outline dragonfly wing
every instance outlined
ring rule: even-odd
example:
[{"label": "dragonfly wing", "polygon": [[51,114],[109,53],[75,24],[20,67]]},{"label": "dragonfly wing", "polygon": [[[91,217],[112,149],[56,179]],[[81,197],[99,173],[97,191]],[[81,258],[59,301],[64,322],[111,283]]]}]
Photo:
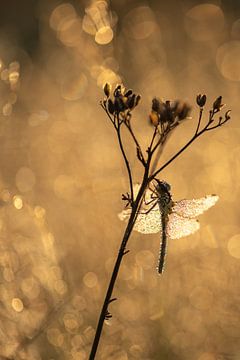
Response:
[{"label": "dragonfly wing", "polygon": [[[133,230],[145,234],[150,234],[157,233],[162,230],[161,229],[161,217],[160,212],[157,208],[152,209],[147,215],[143,212],[138,214]],[[129,217],[130,217],[131,211],[130,209],[127,209],[118,214],[118,217],[123,221],[128,221]]]},{"label": "dragonfly wing", "polygon": [[219,198],[217,195],[207,195],[207,196],[197,199],[188,200],[184,199],[176,202],[175,201],[172,210],[172,212],[174,212],[178,214],[183,217],[189,218],[193,218],[203,213],[210,208],[215,205]]},{"label": "dragonfly wing", "polygon": [[176,213],[171,213],[168,220],[167,227],[167,235],[172,239],[176,239],[190,235],[197,231],[200,227],[198,220],[189,218],[187,218],[180,216]]}]

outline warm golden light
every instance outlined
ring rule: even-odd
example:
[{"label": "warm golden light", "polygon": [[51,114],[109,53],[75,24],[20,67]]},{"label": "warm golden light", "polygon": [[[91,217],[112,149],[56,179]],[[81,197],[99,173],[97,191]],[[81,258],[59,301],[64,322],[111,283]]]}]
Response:
[{"label": "warm golden light", "polygon": [[98,282],[98,280],[96,274],[92,272],[89,272],[85,274],[83,280],[84,283],[87,287],[92,288],[96,286]]},{"label": "warm golden light", "polygon": [[220,46],[217,52],[216,59],[217,65],[221,73],[226,79],[234,81],[240,81],[240,67],[238,59],[240,55],[240,41],[230,41]]},{"label": "warm golden light", "polygon": [[26,167],[23,167],[19,169],[16,175],[16,185],[20,192],[27,192],[31,190],[34,186],[36,181],[35,176],[32,170]]},{"label": "warm golden light", "polygon": [[53,346],[61,347],[64,343],[64,336],[60,331],[59,329],[55,328],[49,328],[47,331],[47,338],[50,344],[55,345]]},{"label": "warm golden light", "polygon": [[220,7],[214,4],[207,3],[209,4],[205,4],[197,5],[192,8],[186,13],[185,22],[185,27],[188,34],[193,40],[198,41],[207,41],[212,40],[222,32],[224,27],[224,16],[223,12]]},{"label": "warm golden light", "polygon": [[240,259],[240,234],[237,234],[235,235],[229,239],[227,247],[228,251],[231,256],[235,258]]},{"label": "warm golden light", "polygon": [[[29,360],[88,360],[101,308],[127,223],[120,222],[118,215],[124,212],[128,221],[131,207],[121,198],[129,195],[128,174],[120,149],[116,129],[103,109],[104,103],[115,120],[128,112],[131,126],[146,158],[152,133],[164,111],[152,107],[152,100],[156,97],[163,108],[170,99],[170,110],[176,105],[174,116],[188,103],[191,107],[179,128],[174,129],[166,143],[162,154],[155,154],[154,166],[164,164],[189,141],[196,128],[202,97],[206,94],[201,126],[205,125],[216,98],[221,95],[221,112],[216,114],[216,123],[231,109],[231,121],[219,129],[202,136],[156,176],[170,184],[173,203],[183,199],[202,199],[208,193],[207,204],[215,206],[200,216],[191,216],[187,226],[172,227],[168,234],[167,249],[163,274],[158,275],[156,270],[162,238],[160,210],[155,211],[150,228],[157,232],[149,234],[149,227],[141,227],[147,234],[135,231],[131,234],[107,311],[95,360],[237,360],[239,356],[239,318],[240,224],[239,220],[240,136],[239,108],[240,88],[240,3],[228,1],[164,1],[128,0],[16,1],[12,8],[8,2],[1,2],[0,60],[0,290],[0,359]],[[139,149],[128,128],[121,126],[121,135],[135,184],[139,187],[145,167],[139,160]],[[153,192],[144,194],[149,202],[156,194],[156,189],[152,183]],[[177,225],[186,221],[186,204]],[[113,94],[117,85],[122,85],[119,98]],[[141,95],[137,106],[132,94]],[[178,239],[179,234],[190,235]]]},{"label": "warm golden light", "polygon": [[124,19],[124,23],[125,27],[126,35],[129,36],[134,39],[139,40],[145,39],[147,38],[157,30],[157,26],[155,22],[155,18],[153,13],[150,7],[145,6],[141,6],[136,8],[135,8],[128,13]]},{"label": "warm golden light", "polygon": [[103,45],[107,44],[111,42],[113,38],[113,33],[112,29],[108,26],[103,26],[96,32],[95,36],[95,40],[97,44]]},{"label": "warm golden light", "polygon": [[23,201],[21,197],[19,196],[14,196],[13,201],[13,205],[14,203],[15,208],[19,210],[22,209],[23,205]]},{"label": "warm golden light", "polygon": [[17,312],[22,312],[24,308],[24,306],[22,300],[19,298],[13,298],[11,304],[12,304],[12,308]]}]

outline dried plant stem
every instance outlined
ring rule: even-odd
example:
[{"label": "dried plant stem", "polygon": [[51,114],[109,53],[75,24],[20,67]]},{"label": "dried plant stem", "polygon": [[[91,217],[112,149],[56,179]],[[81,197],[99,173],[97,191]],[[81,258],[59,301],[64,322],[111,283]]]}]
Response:
[{"label": "dried plant stem", "polygon": [[[106,315],[108,311],[108,306],[113,300],[111,299],[114,287],[118,274],[123,257],[126,253],[126,247],[137,217],[138,211],[141,205],[142,198],[148,183],[152,180],[153,176],[152,174],[149,178],[149,171],[153,154],[156,150],[156,146],[153,147],[154,140],[157,132],[156,128],[155,128],[150,145],[148,152],[148,158],[146,163],[145,170],[141,186],[135,201],[133,202],[132,207],[132,211],[120,246],[117,257],[109,284],[99,318],[94,340],[92,346],[91,352],[88,360],[94,360],[97,350],[102,331],[103,326]],[[128,172],[131,175],[129,164],[126,157],[121,140],[120,132],[118,128],[115,127],[117,131],[120,148],[122,152]],[[175,159],[182,151],[194,141],[193,137],[190,142],[189,142],[173,157],[169,163]],[[168,166],[166,163],[164,167]],[[130,175],[128,179],[132,178]]]},{"label": "dried plant stem", "polygon": [[119,143],[120,148],[124,159],[128,174],[130,190],[131,201],[133,201],[133,187],[132,176],[130,167],[129,162],[125,153],[125,152],[122,141],[120,129],[121,129],[119,125],[117,128],[116,126],[117,135]]},{"label": "dried plant stem", "polygon": [[[130,196],[124,197],[124,200],[128,200],[128,202],[132,208],[130,217],[124,233],[112,273],[111,277],[100,314],[94,340],[92,346],[89,360],[94,360],[98,347],[103,327],[104,320],[111,316],[108,310],[108,307],[110,303],[116,300],[116,298],[112,298],[112,295],[123,257],[129,252],[126,247],[143,201],[145,191],[153,179],[182,153],[199,137],[204,133],[221,126],[230,119],[228,113],[226,113],[224,121],[221,117],[215,126],[214,123],[214,115],[220,111],[221,106],[221,96],[215,102],[212,109],[209,113],[209,118],[206,125],[201,128],[202,115],[203,111],[202,107],[200,107],[199,117],[195,133],[189,141],[165,163],[155,171],[156,162],[154,162],[151,169],[151,161],[156,150],[159,150],[158,156],[161,153],[171,132],[178,124],[178,122],[172,123],[171,122],[164,128],[163,124],[161,125],[161,129],[159,129],[159,125],[155,126],[150,144],[146,152],[147,154],[147,159],[145,160],[141,147],[131,127],[129,113],[127,118],[120,118],[118,113],[115,112],[113,103],[111,103],[111,115],[109,112],[105,102],[101,103],[101,105],[116,130],[120,149],[123,156],[127,171],[129,180],[130,192]],[[137,150],[137,157],[144,167],[144,174],[136,199],[134,199],[133,182],[130,165],[125,152],[121,136],[121,125],[125,125],[128,129],[130,133]],[[155,139],[157,134],[159,134],[159,138]],[[200,99],[199,101],[204,101]]]},{"label": "dried plant stem", "polygon": [[106,294],[105,298],[99,318],[94,340],[89,358],[89,360],[94,360],[98,346],[103,326],[104,322],[108,309],[108,305],[112,302],[111,300],[112,294],[114,287],[118,274],[123,257],[127,253],[126,248],[127,243],[132,231],[135,221],[137,217],[138,210],[141,203],[141,200],[147,185],[148,181],[148,174],[146,174],[143,181],[137,197],[132,208],[131,216],[130,217],[125,231],[114,267],[112,274]]}]

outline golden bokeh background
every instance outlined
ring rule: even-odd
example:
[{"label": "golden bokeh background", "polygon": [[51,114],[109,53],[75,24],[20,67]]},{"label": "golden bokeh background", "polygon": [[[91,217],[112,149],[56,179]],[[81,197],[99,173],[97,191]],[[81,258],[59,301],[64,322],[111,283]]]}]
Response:
[{"label": "golden bokeh background", "polygon": [[[118,300],[109,307],[114,318],[106,322],[96,359],[109,360],[240,360],[240,286],[239,282],[240,260],[239,184],[240,172],[240,131],[239,118],[240,78],[240,8],[238,1],[156,0],[87,0],[57,1],[10,0],[1,4],[0,49],[0,154],[0,198],[0,359],[24,360],[83,360],[88,358],[99,313],[124,229],[117,216],[123,207],[120,194],[127,192],[127,178],[114,130],[99,104],[105,82],[112,84],[122,83],[142,95],[141,104],[134,110],[132,124],[143,147],[147,147],[150,131],[148,116],[154,95],[165,99],[183,99],[193,105],[192,118],[179,127],[168,142],[161,161],[165,161],[191,137],[196,126],[198,112],[195,98],[198,93],[207,93],[209,109],[217,96],[222,95],[227,109],[232,109],[232,120],[224,126],[203,136],[163,172],[162,178],[171,184],[174,199],[195,198],[214,193],[221,197],[216,206],[200,217],[201,227],[197,234],[169,243],[166,270],[161,278],[155,272],[160,236],[133,233],[129,243],[130,252],[124,259],[114,293]],[[135,155],[135,150],[126,132],[125,144],[136,182],[141,180],[141,169]]]}]

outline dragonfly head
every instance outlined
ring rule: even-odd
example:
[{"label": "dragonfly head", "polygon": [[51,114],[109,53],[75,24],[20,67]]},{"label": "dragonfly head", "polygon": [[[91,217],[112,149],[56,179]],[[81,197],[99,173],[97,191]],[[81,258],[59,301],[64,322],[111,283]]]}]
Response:
[{"label": "dragonfly head", "polygon": [[157,187],[159,191],[166,193],[169,193],[171,189],[171,187],[167,182],[158,180],[159,179],[156,179],[157,183]]}]

